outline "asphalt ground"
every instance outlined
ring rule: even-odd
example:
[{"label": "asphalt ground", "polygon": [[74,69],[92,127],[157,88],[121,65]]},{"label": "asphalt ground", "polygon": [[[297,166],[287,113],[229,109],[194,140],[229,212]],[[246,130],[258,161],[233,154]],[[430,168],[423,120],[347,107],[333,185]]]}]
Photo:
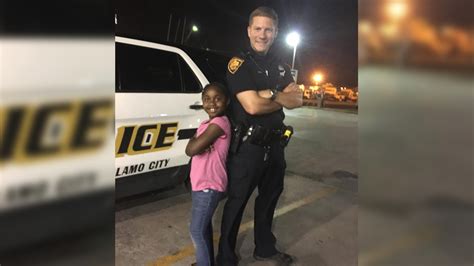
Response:
[{"label": "asphalt ground", "polygon": [[[297,110],[286,111],[287,116],[285,122],[295,128],[295,133],[286,151],[287,165],[287,173],[285,177],[285,189],[278,203],[274,221],[274,232],[278,239],[278,248],[297,257],[296,265],[357,265],[357,114],[338,112],[306,107]],[[190,265],[194,260],[194,250],[189,235],[189,225],[190,195],[180,188],[174,188],[174,195],[156,200],[144,199],[142,204],[136,199],[134,204],[116,212],[116,265]],[[260,262],[253,259],[253,206],[256,192],[254,192],[245,211],[238,239],[238,253],[241,259],[239,265],[274,265],[268,262]],[[214,238],[217,247],[223,203],[221,202],[214,216]]]}]

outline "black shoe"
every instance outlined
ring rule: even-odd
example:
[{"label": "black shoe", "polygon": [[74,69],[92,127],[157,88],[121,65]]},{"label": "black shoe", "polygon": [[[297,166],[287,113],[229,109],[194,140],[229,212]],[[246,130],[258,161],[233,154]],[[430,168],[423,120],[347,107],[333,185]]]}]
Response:
[{"label": "black shoe", "polygon": [[277,251],[277,253],[269,257],[261,257],[257,255],[254,252],[253,256],[256,260],[263,261],[269,261],[267,260],[275,261],[281,263],[285,265],[289,265],[293,263],[294,262],[294,258],[290,255],[279,251]]}]

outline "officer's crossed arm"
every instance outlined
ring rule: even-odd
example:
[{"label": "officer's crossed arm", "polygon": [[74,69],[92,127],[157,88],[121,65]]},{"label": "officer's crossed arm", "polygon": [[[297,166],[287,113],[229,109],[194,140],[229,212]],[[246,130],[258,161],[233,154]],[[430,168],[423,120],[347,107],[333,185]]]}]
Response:
[{"label": "officer's crossed arm", "polygon": [[[275,102],[284,107],[288,109],[292,109],[297,108],[302,106],[303,101],[303,97],[302,92],[297,85],[293,82],[288,85],[283,91],[278,93],[274,101]],[[258,92],[259,96],[266,98],[271,98],[272,94],[270,90],[269,89],[267,90],[263,90]]]},{"label": "officer's crossed arm", "polygon": [[[271,94],[267,95],[260,95],[255,89],[255,77],[254,73],[256,70],[254,66],[243,59],[238,57],[235,57],[230,60],[228,65],[227,80],[230,88],[235,94],[238,100],[246,112],[251,115],[259,115],[271,113],[281,109],[283,106],[289,109],[293,109],[302,105],[302,93],[293,87],[297,85],[289,85],[281,92],[277,94],[274,100],[271,99]],[[287,78],[292,80],[291,76],[288,71]]]},{"label": "officer's crossed arm", "polygon": [[275,101],[273,101],[269,98],[263,97],[258,94],[257,91],[251,90],[246,90],[236,94],[237,98],[247,113],[251,115],[259,115],[271,113],[276,111],[282,108],[280,104]]}]

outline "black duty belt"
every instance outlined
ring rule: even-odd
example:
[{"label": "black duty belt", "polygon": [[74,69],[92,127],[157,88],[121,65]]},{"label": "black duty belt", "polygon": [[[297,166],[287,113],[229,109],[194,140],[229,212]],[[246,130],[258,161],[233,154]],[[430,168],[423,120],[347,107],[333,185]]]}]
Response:
[{"label": "black duty belt", "polygon": [[281,130],[268,129],[262,126],[258,125],[251,125],[246,132],[246,133],[243,137],[242,141],[245,142],[247,141],[253,144],[261,146],[267,146],[271,144],[280,140],[282,134]]},{"label": "black duty belt", "polygon": [[259,125],[252,125],[245,129],[241,124],[233,129],[232,139],[230,151],[233,153],[237,153],[238,150],[241,143],[246,142],[268,148],[271,144],[279,142],[284,148],[288,143],[293,133],[293,128],[290,126],[283,126],[282,129],[269,129]]}]

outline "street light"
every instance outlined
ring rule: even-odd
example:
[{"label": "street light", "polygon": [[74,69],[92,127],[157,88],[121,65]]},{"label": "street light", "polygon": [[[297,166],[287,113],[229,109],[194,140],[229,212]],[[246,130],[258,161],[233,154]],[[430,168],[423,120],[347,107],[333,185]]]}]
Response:
[{"label": "street light", "polygon": [[189,32],[184,42],[184,44],[187,42],[193,32],[198,32],[199,30],[199,29],[196,25],[192,25],[191,31]]},{"label": "street light", "polygon": [[295,58],[297,46],[299,44],[300,40],[300,36],[298,33],[294,32],[288,34],[286,40],[287,44],[293,47],[294,48],[292,64],[292,69],[294,69]]},{"label": "street light", "polygon": [[384,34],[389,38],[396,41],[396,46],[394,47],[396,59],[398,64],[403,64],[406,58],[410,43],[409,39],[410,37],[408,33],[410,26],[405,18],[409,15],[410,9],[409,3],[405,0],[393,0],[387,3],[385,11],[389,17],[389,23],[382,29]]},{"label": "street light", "polygon": [[403,1],[399,0],[397,1],[393,1],[387,4],[386,9],[387,12],[390,17],[391,18],[397,21],[401,20],[402,18],[406,16],[408,12],[407,3]]},{"label": "street light", "polygon": [[322,73],[316,73],[315,75],[314,73],[313,79],[316,83],[317,86],[323,79],[323,77]]}]

